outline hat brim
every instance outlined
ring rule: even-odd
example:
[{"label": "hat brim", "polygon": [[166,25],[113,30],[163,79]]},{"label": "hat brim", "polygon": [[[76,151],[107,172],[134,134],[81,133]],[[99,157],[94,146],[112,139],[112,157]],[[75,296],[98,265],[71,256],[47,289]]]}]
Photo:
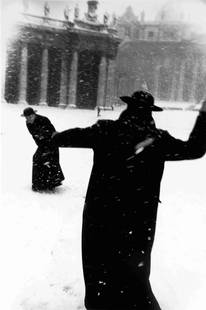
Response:
[{"label": "hat brim", "polygon": [[[148,109],[154,111],[163,111],[163,109],[162,108],[155,105],[148,106],[148,107],[140,105],[138,105],[140,106],[136,105],[136,108],[139,109],[143,109],[147,110]],[[128,96],[121,96],[120,98],[121,100],[129,105],[133,104],[137,104],[137,101],[138,100],[135,100],[132,98]]]},{"label": "hat brim", "polygon": [[[21,117],[26,117],[27,115],[25,115],[23,113],[20,115]],[[35,114],[37,112],[37,110],[34,110],[34,113],[31,113],[30,115]],[[29,115],[28,115],[29,116]]]}]

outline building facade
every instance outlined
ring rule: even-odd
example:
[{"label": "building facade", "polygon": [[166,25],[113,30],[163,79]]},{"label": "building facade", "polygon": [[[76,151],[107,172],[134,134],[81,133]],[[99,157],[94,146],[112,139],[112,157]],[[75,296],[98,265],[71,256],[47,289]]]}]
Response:
[{"label": "building facade", "polygon": [[8,103],[27,103],[30,105],[42,105],[68,107],[67,106],[83,108],[108,107],[112,106],[114,99],[114,85],[115,61],[117,50],[120,40],[114,27],[110,27],[107,23],[100,23],[96,12],[98,1],[87,1],[88,9],[84,18],[80,18],[78,8],[75,8],[73,21],[69,18],[69,8],[65,8],[64,15],[64,19],[58,19],[50,17],[50,8],[47,1],[44,5],[43,15],[37,15],[31,14],[27,11],[23,15],[23,20],[17,24],[19,36],[13,40],[8,48],[8,52],[5,83],[5,91],[4,95],[5,99]]},{"label": "building facade", "polygon": [[[87,10],[82,17],[79,8],[74,3],[73,14],[71,9],[72,1],[62,1],[60,6],[56,1],[30,0],[23,0],[24,5],[22,19],[17,25],[19,35],[13,40],[8,48],[4,96],[5,100],[10,103],[21,103],[25,102],[32,105],[42,104],[52,106],[91,108],[98,106],[106,108],[122,102],[117,98],[123,95],[129,95],[139,88],[148,89],[158,100],[175,101],[198,102],[206,97],[206,42],[205,35],[196,31],[193,24],[186,20],[181,11],[172,14],[171,8],[164,8],[154,21],[147,21],[144,12],[140,12],[139,16],[135,15],[130,6],[120,18],[113,17],[111,21],[109,15],[104,15],[101,23],[97,14],[98,1],[92,0],[87,2]],[[173,19],[174,15],[179,18]]]},{"label": "building facade", "polygon": [[131,94],[135,89],[142,88],[147,89],[154,94],[155,97],[160,100],[173,101],[198,102],[206,97],[206,38],[204,33],[197,32],[193,24],[188,21],[184,20],[183,16],[180,11],[178,20],[173,20],[169,10],[164,10],[160,12],[158,18],[153,21],[146,21],[144,11],[137,17],[133,12],[130,6],[123,15],[118,20],[117,28],[119,36],[124,40],[120,45],[117,60],[116,83],[116,91],[117,97],[127,94]]}]

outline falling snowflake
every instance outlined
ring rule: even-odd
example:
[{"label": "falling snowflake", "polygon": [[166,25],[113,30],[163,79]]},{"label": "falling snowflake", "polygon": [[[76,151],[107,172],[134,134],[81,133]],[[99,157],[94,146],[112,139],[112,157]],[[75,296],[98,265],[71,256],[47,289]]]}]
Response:
[{"label": "falling snowflake", "polygon": [[139,267],[143,267],[144,266],[144,262],[143,261],[139,263],[138,266]]}]

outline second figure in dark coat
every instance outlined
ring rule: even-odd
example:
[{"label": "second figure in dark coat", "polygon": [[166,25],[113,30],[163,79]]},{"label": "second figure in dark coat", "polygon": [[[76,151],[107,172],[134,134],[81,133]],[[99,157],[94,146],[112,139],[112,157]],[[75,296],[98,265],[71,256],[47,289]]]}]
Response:
[{"label": "second figure in dark coat", "polygon": [[51,135],[55,132],[55,128],[47,117],[38,114],[30,107],[24,109],[22,116],[26,117],[26,125],[29,131],[38,147],[33,157],[32,180],[32,189],[35,191],[46,191],[55,189],[55,187],[60,186],[62,181],[64,180],[64,176],[61,169],[59,162],[59,151],[58,147],[54,146],[51,140]]}]

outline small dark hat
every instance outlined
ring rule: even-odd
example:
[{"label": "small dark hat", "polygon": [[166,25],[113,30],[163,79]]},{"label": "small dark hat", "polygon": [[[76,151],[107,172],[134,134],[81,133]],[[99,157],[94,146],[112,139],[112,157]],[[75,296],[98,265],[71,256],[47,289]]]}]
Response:
[{"label": "small dark hat", "polygon": [[28,107],[23,110],[23,114],[21,114],[21,116],[26,117],[36,113],[37,111],[38,110],[33,110],[33,108],[29,107]]},{"label": "small dark hat", "polygon": [[140,90],[133,92],[132,96],[123,96],[119,98],[126,103],[127,103],[128,107],[134,108],[147,110],[154,111],[163,111],[163,109],[162,108],[155,105],[154,104],[154,98],[149,92],[141,90]]}]

